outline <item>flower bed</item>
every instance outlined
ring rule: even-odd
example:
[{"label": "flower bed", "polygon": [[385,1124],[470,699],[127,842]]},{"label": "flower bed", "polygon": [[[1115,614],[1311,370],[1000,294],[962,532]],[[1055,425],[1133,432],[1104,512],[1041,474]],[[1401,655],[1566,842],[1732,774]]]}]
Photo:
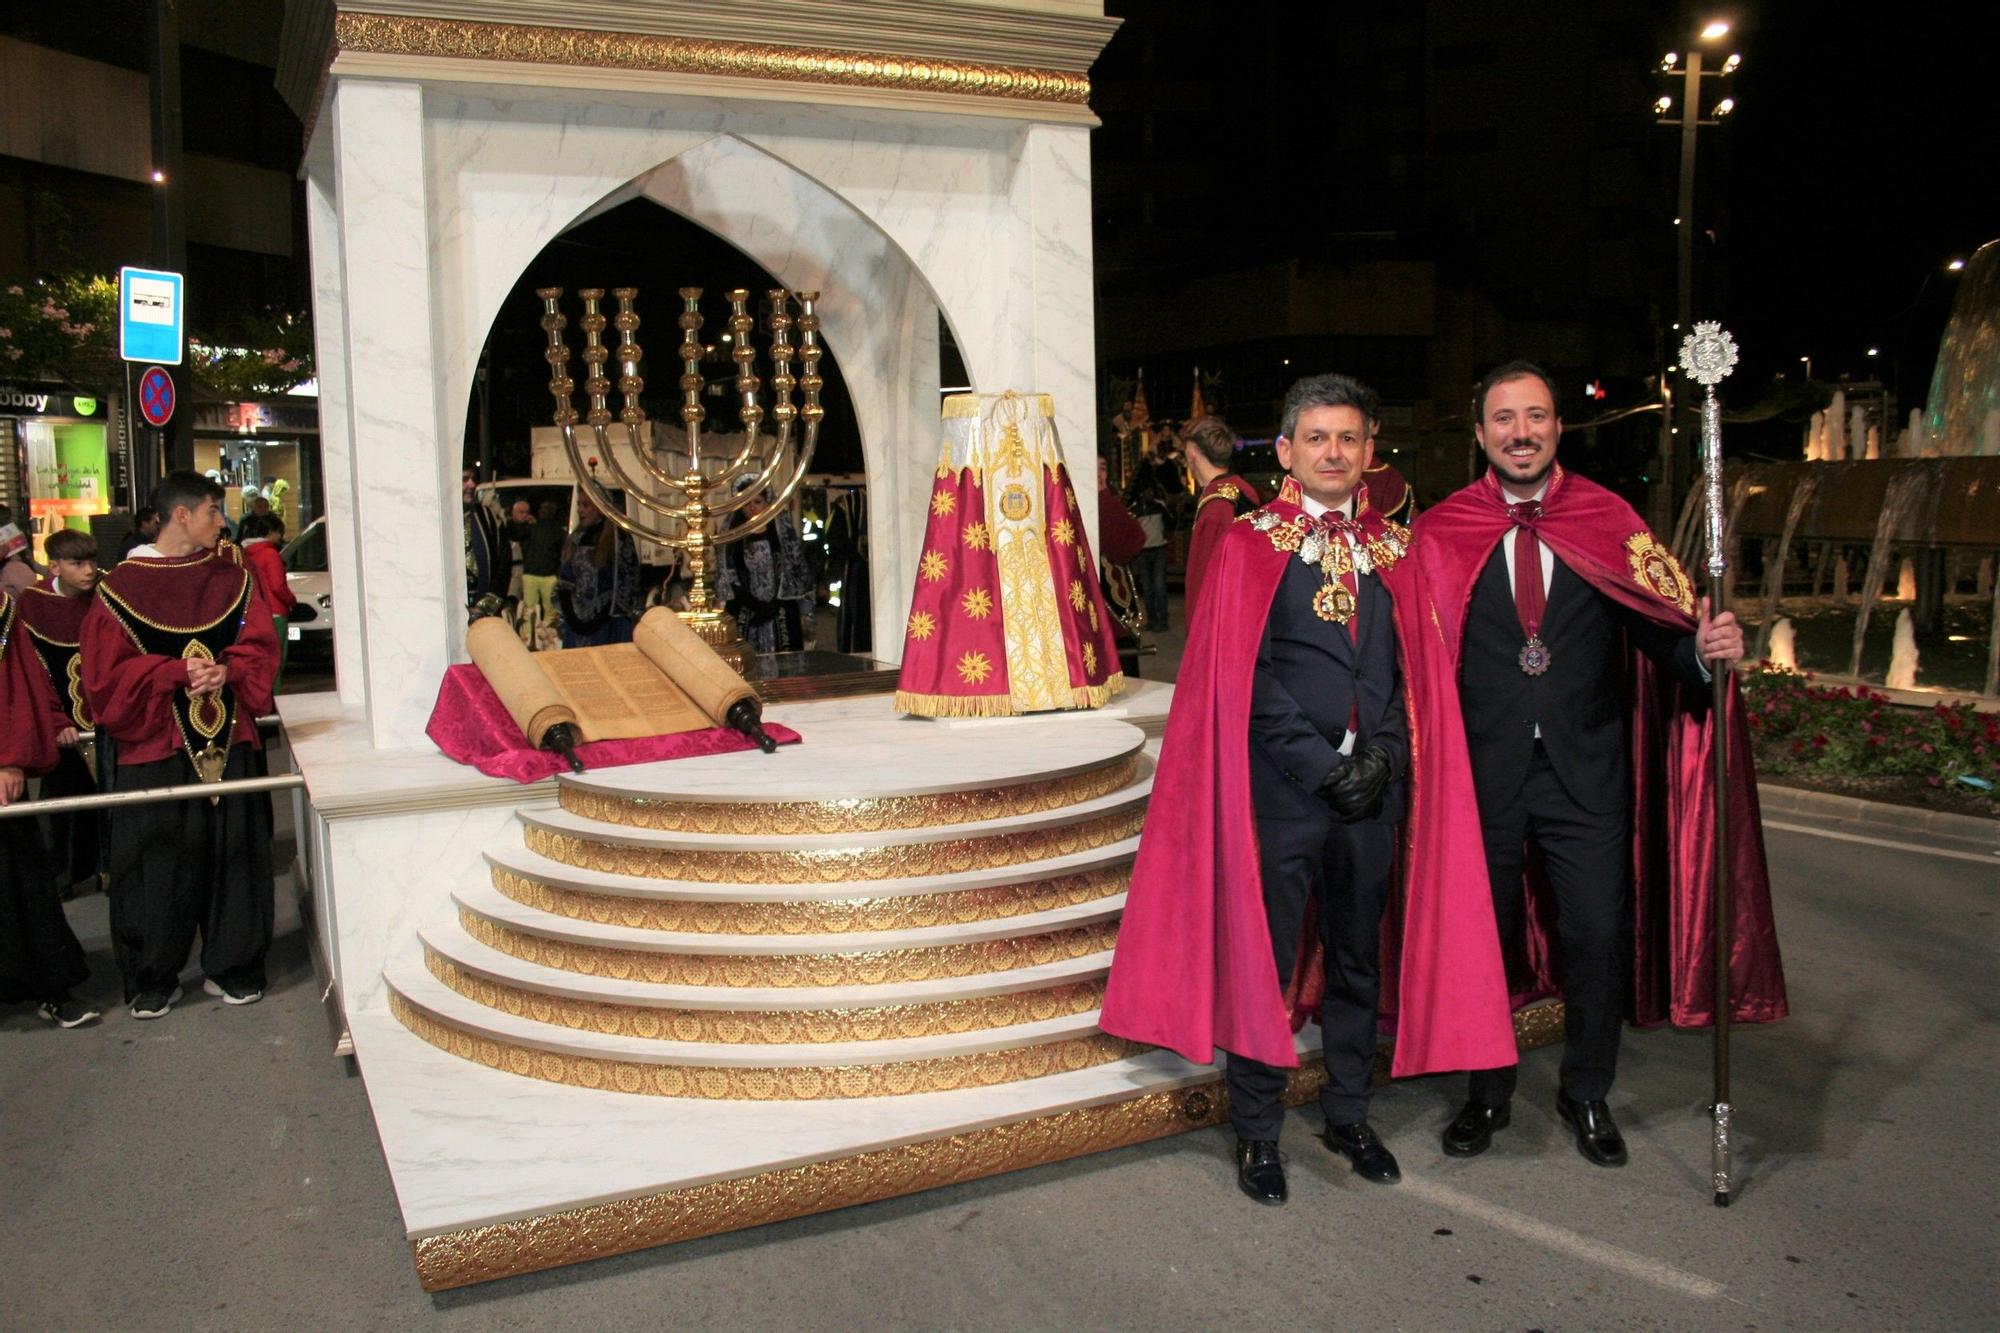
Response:
[{"label": "flower bed", "polygon": [[1863,687],[1816,686],[1808,676],[1766,666],[1743,677],[1744,696],[1760,777],[1804,786],[1967,813],[2000,815],[2000,714],[1980,713],[1968,704],[1938,704],[1929,709],[1895,704],[1885,695]]}]

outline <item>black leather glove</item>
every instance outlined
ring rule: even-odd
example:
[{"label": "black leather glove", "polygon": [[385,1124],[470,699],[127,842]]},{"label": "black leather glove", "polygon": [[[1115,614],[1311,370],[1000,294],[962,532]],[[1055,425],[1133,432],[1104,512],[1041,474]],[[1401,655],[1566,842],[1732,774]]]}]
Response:
[{"label": "black leather glove", "polygon": [[1381,811],[1384,792],[1391,778],[1391,760],[1388,752],[1379,745],[1371,743],[1348,757],[1347,762],[1337,767],[1320,786],[1319,793],[1339,819],[1349,823],[1375,818]]}]

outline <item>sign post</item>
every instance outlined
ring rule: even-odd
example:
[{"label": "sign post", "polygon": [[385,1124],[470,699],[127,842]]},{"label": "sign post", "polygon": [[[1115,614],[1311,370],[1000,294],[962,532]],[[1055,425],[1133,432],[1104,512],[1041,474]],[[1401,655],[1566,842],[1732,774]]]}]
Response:
[{"label": "sign post", "polygon": [[146,363],[133,404],[142,420],[154,430],[153,443],[143,464],[136,455],[131,482],[134,505],[144,502],[172,451],[169,431],[179,396],[173,376],[161,367],[181,367],[185,349],[185,284],[181,273],[127,266],[120,269],[120,354],[126,363]]}]

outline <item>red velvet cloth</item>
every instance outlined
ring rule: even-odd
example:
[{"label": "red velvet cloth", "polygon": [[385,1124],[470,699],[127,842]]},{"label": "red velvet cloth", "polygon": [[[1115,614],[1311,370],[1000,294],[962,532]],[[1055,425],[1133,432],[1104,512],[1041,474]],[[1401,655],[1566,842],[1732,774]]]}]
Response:
[{"label": "red velvet cloth", "polygon": [[18,768],[31,777],[53,769],[58,755],[55,739],[58,710],[50,699],[47,677],[18,618],[18,601],[0,588],[0,718],[6,721],[0,728],[0,768]]},{"label": "red velvet cloth", "polygon": [[[1290,998],[1280,993],[1263,899],[1248,762],[1249,709],[1255,662],[1266,618],[1289,555],[1249,523],[1235,523],[1223,534],[1207,572],[1209,587],[1194,611],[1099,1024],[1106,1032],[1170,1048],[1204,1064],[1218,1047],[1285,1068],[1298,1064],[1292,1034],[1315,999],[1310,983]],[[1442,858],[1414,878],[1396,931],[1402,958],[1384,955],[1385,969],[1402,980],[1401,1017],[1396,1050],[1398,1074],[1493,1066],[1511,1062],[1515,1050],[1481,848],[1445,843]],[[1377,570],[1391,596],[1405,671],[1449,672],[1414,610],[1421,605],[1404,560]],[[1413,826],[1436,820],[1443,800],[1469,800],[1471,780],[1461,754],[1456,786],[1431,783],[1428,729],[1412,717]],[[1296,489],[1288,484],[1267,508],[1289,523],[1299,515]],[[1319,966],[1314,952],[1302,949],[1297,972],[1308,979]],[[1372,537],[1384,532],[1380,515],[1364,508],[1361,519]]]},{"label": "red velvet cloth", "polygon": [[[1641,1024],[1705,1025],[1713,1020],[1713,751],[1717,732],[1708,693],[1671,679],[1641,652],[1629,650],[1634,810],[1634,956],[1631,1018]],[[1659,624],[1693,632],[1694,591],[1687,575],[1628,504],[1604,488],[1556,468],[1535,531],[1573,571],[1614,602]],[[1409,694],[1412,715],[1433,718],[1431,751],[1455,751],[1448,765],[1463,768],[1465,743],[1455,671],[1473,586],[1498,542],[1512,527],[1504,493],[1489,475],[1424,513],[1417,523],[1416,562],[1450,673],[1414,679]],[[1730,788],[1727,794],[1733,924],[1731,970],[1734,1022],[1763,1022],[1785,1016],[1787,1003],[1772,911],[1747,721],[1731,674],[1722,731],[1729,749]],[[1480,845],[1480,827],[1468,780],[1462,800],[1442,808],[1447,816],[1409,839],[1417,862]],[[1553,906],[1532,865],[1528,877],[1529,956],[1537,975],[1521,1001],[1556,992],[1552,963]]]},{"label": "red velvet cloth", "polygon": [[1199,601],[1199,594],[1214,550],[1235,519],[1234,497],[1222,489],[1228,487],[1248,498],[1253,505],[1261,502],[1261,497],[1252,485],[1233,473],[1224,473],[1210,480],[1203,488],[1197,501],[1195,519],[1190,532],[1185,568],[1184,601],[1187,613],[1191,618]]},{"label": "red velvet cloth", "polygon": [[[567,770],[566,761],[555,753],[531,747],[494,690],[476,666],[462,664],[448,667],[426,733],[449,758],[475,767],[487,775],[530,784]],[[588,770],[754,749],[754,743],[730,727],[717,727],[699,731],[624,740],[589,742],[576,747]],[[797,743],[802,738],[792,729],[767,721],[763,729],[781,744]]]},{"label": "red velvet cloth", "polygon": [[[941,712],[1009,713],[1010,687],[999,565],[988,516],[980,467],[941,468],[930,495],[928,522],[908,621],[898,685],[899,696],[917,696]],[[946,705],[963,700],[962,709]]]}]

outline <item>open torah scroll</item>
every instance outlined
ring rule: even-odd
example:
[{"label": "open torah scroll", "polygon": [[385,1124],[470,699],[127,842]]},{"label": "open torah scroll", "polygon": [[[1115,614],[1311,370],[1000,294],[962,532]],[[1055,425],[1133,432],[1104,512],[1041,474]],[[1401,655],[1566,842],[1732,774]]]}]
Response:
[{"label": "open torah scroll", "polygon": [[582,741],[616,740],[695,731],[729,724],[729,710],[745,699],[755,700],[754,691],[728,663],[669,610],[655,607],[640,620],[631,643],[530,653],[507,623],[493,617],[472,623],[467,636],[469,654],[531,744],[541,748],[551,727],[567,723]]}]

